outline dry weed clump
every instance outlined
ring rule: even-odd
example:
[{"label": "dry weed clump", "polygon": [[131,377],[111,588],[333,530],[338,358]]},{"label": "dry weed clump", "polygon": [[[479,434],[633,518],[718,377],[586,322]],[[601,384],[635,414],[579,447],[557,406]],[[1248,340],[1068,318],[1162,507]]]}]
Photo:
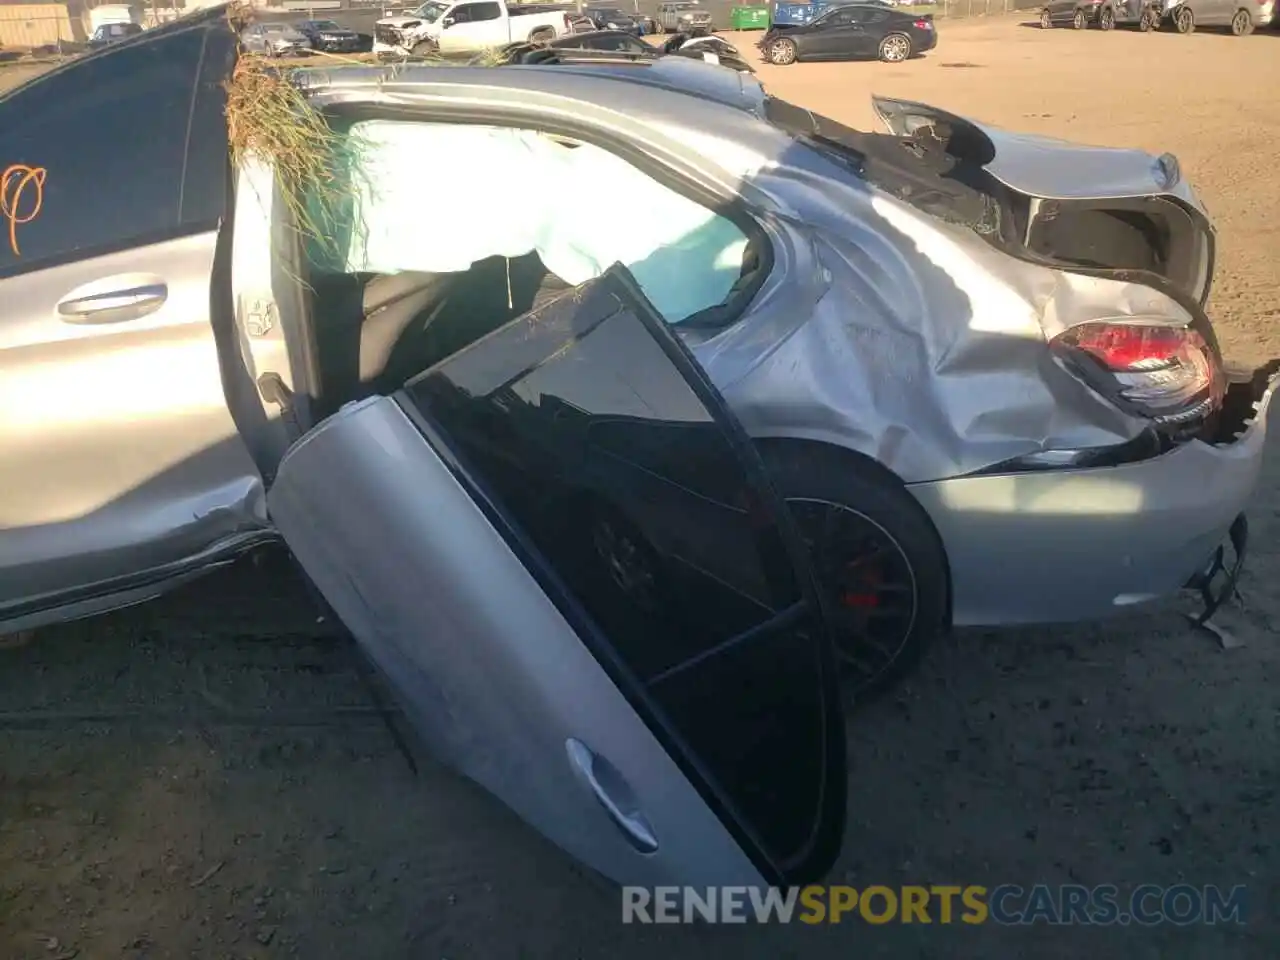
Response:
[{"label": "dry weed clump", "polygon": [[253,157],[272,165],[281,194],[294,216],[296,225],[303,234],[318,241],[327,240],[327,224],[318,220],[319,212],[331,207],[338,198],[334,162],[342,144],[342,136],[333,130],[324,116],[308,102],[305,92],[281,69],[263,57],[244,55],[240,56],[227,83],[226,113],[231,161],[238,166]]}]

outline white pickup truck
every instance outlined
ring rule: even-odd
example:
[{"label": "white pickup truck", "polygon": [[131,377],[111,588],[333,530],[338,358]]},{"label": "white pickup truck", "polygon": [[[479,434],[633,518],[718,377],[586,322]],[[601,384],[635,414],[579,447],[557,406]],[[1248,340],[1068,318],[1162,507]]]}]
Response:
[{"label": "white pickup truck", "polygon": [[552,40],[572,31],[573,15],[569,6],[540,3],[517,5],[500,0],[428,0],[404,15],[381,18],[375,25],[374,53],[384,55],[419,55],[437,51],[442,54],[473,53],[515,42]]}]

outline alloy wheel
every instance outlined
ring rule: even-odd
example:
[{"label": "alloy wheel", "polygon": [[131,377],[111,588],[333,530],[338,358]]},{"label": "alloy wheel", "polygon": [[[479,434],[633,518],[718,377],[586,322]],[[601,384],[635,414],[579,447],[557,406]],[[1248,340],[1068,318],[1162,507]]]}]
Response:
[{"label": "alloy wheel", "polygon": [[1040,18],[1040,27],[1043,29],[1051,29],[1053,25],[1052,18],[1049,10],[1046,9],[1041,11]]},{"label": "alloy wheel", "polygon": [[1106,7],[1100,12],[1099,19],[1099,28],[1104,31],[1108,31],[1114,28],[1115,24],[1115,15],[1112,8]]},{"label": "alloy wheel", "polygon": [[1087,25],[1087,19],[1083,10],[1076,10],[1072,23],[1074,29],[1079,30],[1085,29]]},{"label": "alloy wheel", "polygon": [[813,499],[787,498],[787,504],[809,552],[833,632],[838,657],[856,692],[870,687],[890,669],[902,654],[916,622],[918,595],[915,572],[902,547],[882,526],[848,505]]},{"label": "alloy wheel", "polygon": [[793,41],[785,39],[779,39],[772,42],[769,49],[769,58],[771,63],[778,65],[785,65],[793,63],[796,58],[796,49]]},{"label": "alloy wheel", "polygon": [[907,37],[897,34],[886,37],[881,43],[880,52],[881,59],[886,62],[902,62],[909,58],[911,47],[910,42]]},{"label": "alloy wheel", "polygon": [[1250,34],[1253,29],[1253,23],[1250,14],[1245,10],[1239,10],[1233,18],[1231,22],[1231,31],[1234,36],[1242,36]]},{"label": "alloy wheel", "polygon": [[1178,33],[1183,34],[1189,34],[1193,32],[1195,28],[1195,20],[1193,12],[1187,7],[1183,6],[1177,13],[1175,19],[1175,26]]}]

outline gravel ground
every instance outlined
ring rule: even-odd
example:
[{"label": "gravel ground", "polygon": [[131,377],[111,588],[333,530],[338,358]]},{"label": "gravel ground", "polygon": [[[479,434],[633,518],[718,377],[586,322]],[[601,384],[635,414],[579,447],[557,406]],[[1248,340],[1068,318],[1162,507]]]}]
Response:
[{"label": "gravel ground", "polygon": [[[582,873],[480,791],[405,751],[389,731],[386,702],[349,643],[320,624],[279,556],[244,565],[156,603],[45,632],[30,646],[0,652],[0,958],[391,958],[870,957],[1273,958],[1280,950],[1276,881],[1277,697],[1277,460],[1273,443],[1254,515],[1254,553],[1243,586],[1246,605],[1223,619],[1247,645],[1227,652],[1185,626],[1175,609],[1099,626],[962,634],[939,646],[908,684],[850,718],[850,831],[833,883],[1212,883],[1250,887],[1247,926],[1080,929],[846,925],[812,929],[621,927],[618,897]],[[1000,124],[1069,138],[1176,152],[1218,220],[1222,252],[1212,310],[1230,357],[1252,363],[1280,354],[1275,291],[1280,120],[1266,103],[1280,79],[1280,38],[1037,32],[1009,19],[946,25],[938,52],[905,65],[820,64],[760,70],[771,91],[848,122],[869,125],[868,92],[920,98]]]}]

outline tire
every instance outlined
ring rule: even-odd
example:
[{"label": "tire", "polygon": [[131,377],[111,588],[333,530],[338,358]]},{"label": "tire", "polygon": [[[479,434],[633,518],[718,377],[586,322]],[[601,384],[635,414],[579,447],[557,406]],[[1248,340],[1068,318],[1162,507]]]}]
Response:
[{"label": "tire", "polygon": [[883,38],[879,45],[878,56],[881,61],[889,63],[897,63],[904,62],[909,59],[912,53],[912,45],[909,37],[904,34],[894,33]]},{"label": "tire", "polygon": [[798,53],[795,42],[788,38],[783,37],[772,40],[767,48],[767,58],[770,63],[777,65],[790,65],[797,61]]},{"label": "tire", "polygon": [[1173,14],[1173,21],[1175,29],[1179,34],[1187,35],[1193,33],[1195,29],[1195,21],[1194,14],[1189,7],[1182,6]]},{"label": "tire", "polygon": [[1152,32],[1158,27],[1159,23],[1158,15],[1149,8],[1143,11],[1139,19],[1138,28],[1140,32]]},{"label": "tire", "polygon": [[947,631],[949,623],[949,571],[944,548],[927,514],[896,479],[877,464],[843,450],[815,443],[768,440],[758,446],[777,491],[787,504],[810,554],[825,599],[846,689],[860,699],[883,692],[914,668],[931,642]]},{"label": "tire", "polygon": [[1231,32],[1233,36],[1245,36],[1251,34],[1254,29],[1254,24],[1250,13],[1244,9],[1239,9],[1233,18],[1230,25]]},{"label": "tire", "polygon": [[1073,29],[1082,30],[1087,27],[1087,17],[1085,13],[1082,9],[1077,9],[1074,14],[1072,22]]},{"label": "tire", "polygon": [[1114,9],[1108,6],[1104,8],[1100,11],[1098,25],[1100,30],[1107,31],[1113,30],[1116,24]]},{"label": "tire", "polygon": [[1048,9],[1043,9],[1040,14],[1040,27],[1043,29],[1050,29],[1054,26],[1051,14]]}]

